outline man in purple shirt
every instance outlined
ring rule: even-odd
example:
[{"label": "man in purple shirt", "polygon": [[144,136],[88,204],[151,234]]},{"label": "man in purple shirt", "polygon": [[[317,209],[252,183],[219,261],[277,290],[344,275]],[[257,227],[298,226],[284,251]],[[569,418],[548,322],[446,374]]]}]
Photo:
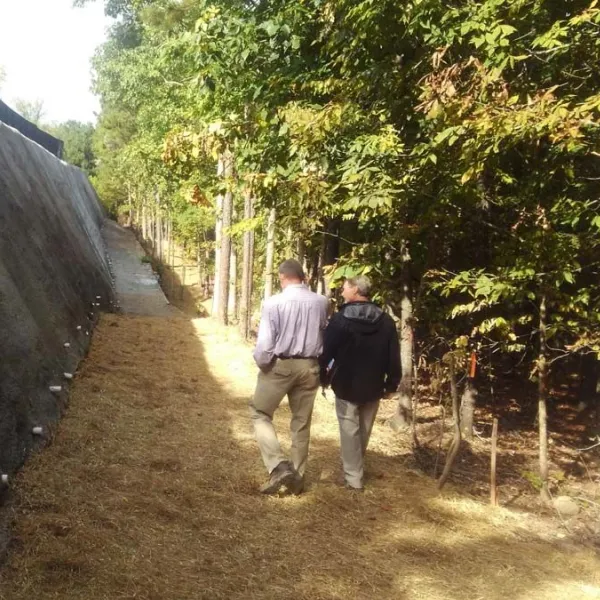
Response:
[{"label": "man in purple shirt", "polygon": [[[263,308],[254,358],[260,370],[254,396],[250,403],[251,416],[256,437],[264,463],[269,473],[269,481],[261,487],[261,492],[267,494],[277,494],[284,489],[295,494],[302,492],[309,447],[311,420],[315,398],[319,384],[319,371],[318,358],[322,351],[322,332],[326,324],[328,303],[326,298],[309,290],[304,283],[305,276],[302,267],[298,261],[291,259],[282,263],[279,269],[279,278],[283,292],[265,300]],[[291,461],[287,460],[282,451],[272,421],[274,413],[287,394],[292,417],[290,426],[292,440]]]}]

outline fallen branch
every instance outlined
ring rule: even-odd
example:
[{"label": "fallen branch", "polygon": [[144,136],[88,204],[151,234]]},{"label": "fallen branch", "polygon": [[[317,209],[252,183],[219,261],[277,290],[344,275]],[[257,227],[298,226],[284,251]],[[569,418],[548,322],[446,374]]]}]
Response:
[{"label": "fallen branch", "polygon": [[591,473],[583,456],[584,455],[579,455],[578,457],[582,463],[585,469],[589,479],[590,483],[594,484],[597,483],[592,477]]},{"label": "fallen branch", "polygon": [[588,451],[597,447],[600,447],[600,437],[599,435],[596,439],[598,440],[596,444],[594,444],[591,446],[581,449],[577,449],[578,452],[581,452]]},{"label": "fallen branch", "polygon": [[573,498],[581,501],[595,506],[599,508],[600,508],[600,504],[599,504],[584,497],[580,497],[576,496],[578,497],[573,497]]}]

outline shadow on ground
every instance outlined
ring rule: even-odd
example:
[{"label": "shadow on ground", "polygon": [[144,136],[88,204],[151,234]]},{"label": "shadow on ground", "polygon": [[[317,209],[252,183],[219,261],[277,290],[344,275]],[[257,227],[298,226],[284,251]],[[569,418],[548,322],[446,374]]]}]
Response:
[{"label": "shadow on ground", "polygon": [[[397,600],[470,598],[501,599],[598,598],[600,564],[592,551],[540,540],[526,518],[501,509],[496,511],[452,493],[438,497],[431,480],[404,466],[395,454],[395,441],[380,427],[375,433],[369,465],[369,488],[363,495],[350,494],[336,483],[338,472],[337,428],[332,405],[320,398],[315,415],[310,470],[311,487],[302,497],[264,498],[256,492],[265,475],[252,437],[246,404],[256,376],[246,346],[208,320],[167,319],[106,315],[101,321],[89,356],[77,376],[69,410],[52,445],[29,463],[19,478],[15,533],[9,559],[0,574],[0,598],[14,600],[29,598],[182,600],[187,599],[392,599]],[[279,431],[285,431],[289,414],[284,406],[277,416]]]}]

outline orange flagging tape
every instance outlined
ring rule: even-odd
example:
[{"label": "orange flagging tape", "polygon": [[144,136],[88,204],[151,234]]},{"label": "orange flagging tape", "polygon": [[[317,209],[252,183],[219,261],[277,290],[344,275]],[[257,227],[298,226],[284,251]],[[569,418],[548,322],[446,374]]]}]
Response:
[{"label": "orange flagging tape", "polygon": [[470,361],[469,376],[470,378],[474,378],[476,373],[477,361],[477,357],[475,352],[471,353]]}]

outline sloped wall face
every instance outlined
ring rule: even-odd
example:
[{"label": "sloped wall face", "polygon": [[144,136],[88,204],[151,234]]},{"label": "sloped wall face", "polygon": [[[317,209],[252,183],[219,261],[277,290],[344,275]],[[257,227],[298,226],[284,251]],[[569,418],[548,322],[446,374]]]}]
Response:
[{"label": "sloped wall face", "polygon": [[[95,192],[83,172],[64,163],[11,128],[0,123],[0,473],[10,476],[23,462],[31,448],[40,442],[60,416],[65,404],[69,381],[63,373],[74,373],[88,346],[94,321],[100,310],[109,310],[113,302],[111,278],[101,234],[103,214]],[[61,392],[50,391],[50,386],[62,386]],[[0,481],[0,505],[3,485]]]}]

